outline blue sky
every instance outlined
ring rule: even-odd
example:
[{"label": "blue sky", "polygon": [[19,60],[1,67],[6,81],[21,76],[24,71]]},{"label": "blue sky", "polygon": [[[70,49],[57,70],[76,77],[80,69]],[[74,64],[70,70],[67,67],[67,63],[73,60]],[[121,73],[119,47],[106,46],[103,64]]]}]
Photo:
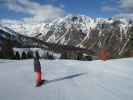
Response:
[{"label": "blue sky", "polygon": [[0,20],[7,21],[5,20],[14,21],[12,20],[19,21],[40,21],[51,20],[58,17],[62,17],[68,14],[77,14],[75,15],[81,14],[93,17],[110,17],[121,14],[132,14],[133,6],[133,0],[0,0]]}]

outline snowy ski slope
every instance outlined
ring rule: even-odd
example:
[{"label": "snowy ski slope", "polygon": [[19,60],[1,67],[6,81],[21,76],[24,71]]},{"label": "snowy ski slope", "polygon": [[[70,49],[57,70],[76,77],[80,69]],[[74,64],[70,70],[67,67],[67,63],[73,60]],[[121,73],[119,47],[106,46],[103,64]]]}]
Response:
[{"label": "snowy ski slope", "polygon": [[33,61],[31,60],[16,61],[4,60],[0,60],[0,100],[133,100],[133,58],[129,58],[127,59],[123,59],[111,60],[104,62],[99,60],[90,62],[85,61],[85,62],[80,61],[64,60],[41,60],[43,74],[46,80],[46,84],[41,87],[37,88],[36,89],[35,84],[33,66]]}]

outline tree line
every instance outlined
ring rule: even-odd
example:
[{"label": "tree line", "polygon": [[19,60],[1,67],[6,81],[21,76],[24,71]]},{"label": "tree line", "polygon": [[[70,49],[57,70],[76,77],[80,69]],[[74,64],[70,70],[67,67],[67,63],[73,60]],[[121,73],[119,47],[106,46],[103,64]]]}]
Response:
[{"label": "tree line", "polygon": [[[34,58],[34,52],[31,50],[19,52],[18,51],[14,51],[13,46],[13,41],[11,40],[11,36],[9,36],[11,35],[7,36],[7,38],[3,40],[1,45],[0,46],[0,59],[13,59],[17,60],[22,59],[30,59]],[[92,59],[90,57],[86,57],[86,58],[82,56],[84,55],[80,54],[82,53],[78,54],[74,52],[61,52],[61,56],[60,59],[70,59],[81,60],[86,59],[84,60],[88,60]],[[55,59],[54,55],[51,53],[47,52],[46,54],[42,56],[41,54],[41,58],[50,59]],[[40,56],[38,51],[36,51],[38,54]],[[68,49],[75,49],[71,47],[71,48]],[[63,48],[66,49],[68,48]]]},{"label": "tree line", "polygon": [[3,40],[1,45],[0,46],[0,59],[28,59],[33,58],[33,52],[32,51],[28,51],[27,54],[24,50],[21,55],[17,50],[16,53],[13,49],[13,44],[11,40],[11,36],[10,35],[6,37],[8,38]]}]

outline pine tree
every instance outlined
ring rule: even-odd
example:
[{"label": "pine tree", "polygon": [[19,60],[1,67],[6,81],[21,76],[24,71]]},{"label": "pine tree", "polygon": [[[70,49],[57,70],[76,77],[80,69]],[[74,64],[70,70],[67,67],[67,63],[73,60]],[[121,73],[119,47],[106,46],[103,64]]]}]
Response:
[{"label": "pine tree", "polygon": [[2,56],[3,54],[3,59],[13,59],[14,58],[14,54],[13,47],[10,35],[7,37],[7,40],[4,40],[1,50]]},{"label": "pine tree", "polygon": [[17,51],[15,55],[15,59],[19,60],[20,59],[20,55],[18,51]]},{"label": "pine tree", "polygon": [[3,54],[1,50],[0,51],[0,58],[3,59]]},{"label": "pine tree", "polygon": [[61,55],[60,59],[68,59],[67,54],[67,52],[63,52]]},{"label": "pine tree", "polygon": [[48,59],[49,55],[48,51],[46,54],[46,59]]},{"label": "pine tree", "polygon": [[33,58],[33,52],[32,51],[28,51],[27,56],[27,58]]},{"label": "pine tree", "polygon": [[50,55],[47,51],[47,58],[50,59],[54,59],[54,57],[51,53]]},{"label": "pine tree", "polygon": [[81,60],[83,55],[81,54],[83,53],[78,53],[77,60]]},{"label": "pine tree", "polygon": [[22,53],[22,57],[20,58],[25,59],[27,58],[27,57],[26,53],[23,51]]}]

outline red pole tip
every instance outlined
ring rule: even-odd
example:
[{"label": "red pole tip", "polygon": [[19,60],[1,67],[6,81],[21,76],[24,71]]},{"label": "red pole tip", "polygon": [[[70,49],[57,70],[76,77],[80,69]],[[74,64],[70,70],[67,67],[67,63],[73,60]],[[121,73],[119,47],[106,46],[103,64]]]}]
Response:
[{"label": "red pole tip", "polygon": [[104,61],[105,61],[110,58],[110,54],[106,49],[102,49],[99,54],[99,58]]}]

